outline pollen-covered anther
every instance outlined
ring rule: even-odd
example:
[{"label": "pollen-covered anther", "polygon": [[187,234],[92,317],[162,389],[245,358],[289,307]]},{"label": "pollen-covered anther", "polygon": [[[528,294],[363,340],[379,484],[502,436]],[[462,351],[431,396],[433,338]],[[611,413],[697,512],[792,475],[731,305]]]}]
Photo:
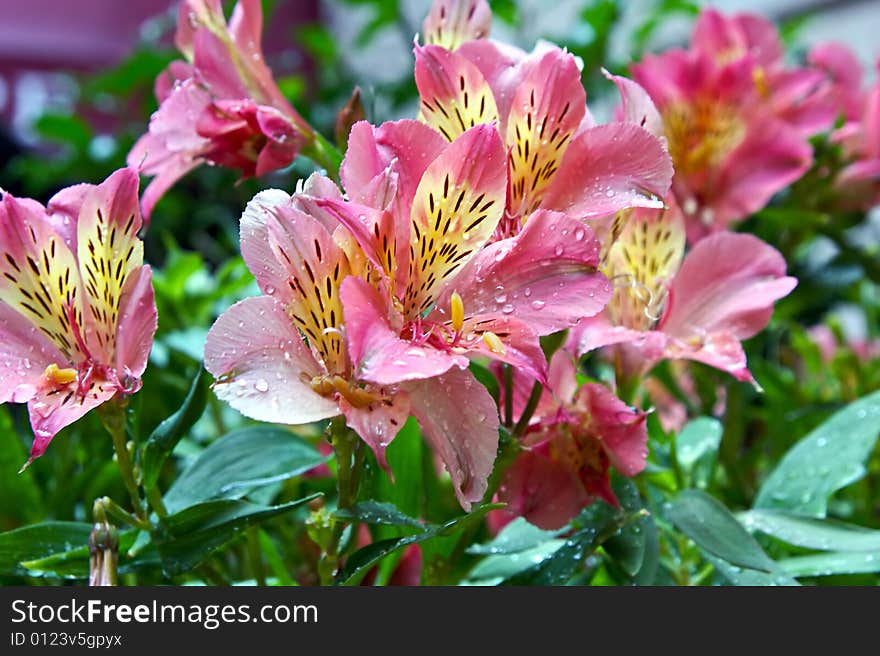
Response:
[{"label": "pollen-covered anther", "polygon": [[460,295],[456,292],[453,292],[450,299],[451,321],[453,329],[457,332],[461,332],[463,326],[464,316],[464,309],[463,302]]},{"label": "pollen-covered anther", "polygon": [[365,408],[374,402],[380,400],[380,397],[363,388],[351,384],[351,382],[338,375],[326,376],[316,376],[310,382],[311,389],[321,396],[327,397],[333,394],[338,394],[346,400],[352,406],[360,409]]},{"label": "pollen-covered anther", "polygon": [[491,352],[500,355],[506,355],[506,348],[500,338],[493,332],[488,331],[482,334],[482,338],[484,342],[488,347]]},{"label": "pollen-covered anther", "polygon": [[62,387],[74,382],[77,378],[77,370],[70,368],[61,369],[56,364],[52,363],[45,369],[44,376],[53,387]]},{"label": "pollen-covered anther", "polygon": [[752,78],[758,93],[764,99],[768,98],[770,94],[770,90],[765,69],[760,66],[756,66],[752,72]]}]

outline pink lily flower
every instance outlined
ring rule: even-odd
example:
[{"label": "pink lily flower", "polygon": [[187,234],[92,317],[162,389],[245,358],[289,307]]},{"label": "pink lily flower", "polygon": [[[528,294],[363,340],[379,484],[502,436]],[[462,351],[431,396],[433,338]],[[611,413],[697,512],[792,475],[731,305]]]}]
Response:
[{"label": "pink lily flower", "polygon": [[513,365],[543,380],[547,367],[537,337],[576,325],[580,318],[598,313],[610,297],[612,287],[598,271],[598,243],[587,226],[563,213],[542,210],[535,213],[519,235],[488,244],[502,219],[507,179],[504,150],[498,132],[489,125],[476,125],[448,144],[427,126],[413,121],[402,121],[373,128],[365,123],[355,124],[341,174],[349,198],[362,199],[366,204],[323,199],[315,200],[348,227],[383,280],[375,286],[354,277],[341,285],[348,338],[362,377],[382,385],[439,375],[455,367],[466,368],[469,356],[485,357]]},{"label": "pink lily flower", "polygon": [[[833,184],[838,196],[834,200],[836,205],[843,209],[869,209],[880,202],[880,80],[865,90],[861,89],[862,71],[857,59],[848,49],[837,44],[823,44],[810,52],[810,61],[825,71],[830,80],[837,111],[844,120],[843,125],[831,134],[831,142],[840,144],[846,164],[836,177]],[[880,58],[876,69],[880,72]]]},{"label": "pink lily flower", "polygon": [[531,214],[540,209],[564,212],[583,219],[606,216],[626,207],[663,207],[660,198],[667,193],[672,175],[671,163],[663,142],[640,125],[624,121],[597,126],[589,112],[576,58],[560,48],[542,45],[530,54],[484,39],[467,41],[453,51],[434,45],[415,46],[415,78],[421,98],[420,120],[436,130],[449,142],[477,124],[494,124],[505,146],[508,165],[508,185],[504,216],[496,237],[501,238],[516,235]]},{"label": "pink lily flower", "polygon": [[687,219],[687,237],[691,243],[712,232],[722,230],[765,206],[774,194],[802,176],[812,163],[812,151],[806,137],[834,120],[826,97],[813,96],[817,71],[782,69],[781,54],[774,28],[760,18],[745,16],[728,20],[712,10],[700,15],[690,50],[672,49],[661,55],[648,55],[632,69],[634,78],[647,92],[659,111],[667,144],[675,167],[673,191]]},{"label": "pink lily flower", "polygon": [[740,381],[755,382],[748,369],[741,341],[758,333],[769,322],[775,301],[787,295],[797,284],[796,279],[785,275],[786,262],[779,252],[752,235],[721,232],[701,240],[685,255],[684,217],[673,200],[667,210],[632,210],[617,217],[611,228],[601,268],[617,287],[613,298],[602,315],[582,321],[570,336],[570,348],[579,355],[603,347],[617,345],[618,362],[624,373],[640,377],[661,359],[682,359],[699,361],[729,373]]},{"label": "pink lily flower", "polygon": [[775,115],[808,136],[824,131],[832,125],[836,114],[822,72],[814,68],[786,66],[785,52],[777,29],[773,23],[762,16],[744,13],[727,16],[710,7],[701,12],[696,22],[692,36],[692,50],[713,59],[722,67],[746,59],[750,60],[750,72],[757,94],[769,104]]},{"label": "pink lily flower", "polygon": [[[482,499],[497,449],[498,425],[495,401],[467,370],[455,368],[430,378],[390,384],[369,379],[358,366],[362,354],[352,338],[361,328],[352,328],[350,315],[372,312],[370,305],[360,306],[359,298],[345,299],[343,281],[360,281],[376,274],[346,228],[314,204],[309,194],[333,195],[341,202],[341,194],[329,180],[313,176],[298,196],[290,197],[276,189],[259,193],[248,205],[241,220],[241,253],[265,295],[241,301],[222,314],[209,332],[204,357],[208,371],[216,377],[215,394],[245,415],[263,421],[300,425],[344,414],[347,423],[375,451],[378,460],[386,468],[385,450],[410,415],[417,417],[426,439],[447,467],[462,507]],[[399,356],[417,365],[423,354],[429,360],[428,350],[413,348]],[[361,304],[373,303],[369,296]]]},{"label": "pink lily flower", "polygon": [[313,131],[280,92],[264,60],[261,48],[262,10],[260,0],[239,0],[227,24],[220,0],[182,0],[179,11],[176,44],[187,60],[174,62],[156,79],[155,91],[160,107],[151,120],[148,132],[139,139],[128,156],[128,163],[154,178],[145,191],[142,201],[144,216],[148,219],[156,202],[179,179],[204,162],[239,169],[245,177],[260,176],[289,165],[313,135]]},{"label": "pink lily flower", "polygon": [[57,432],[116,395],[127,395],[139,390],[150,350],[157,319],[149,266],[143,264],[143,243],[136,237],[142,223],[138,202],[138,175],[133,169],[120,169],[98,186],[82,184],[59,192],[46,207],[31,199],[17,199],[5,192],[0,203],[0,249],[5,253],[0,261],[0,349],[0,402],[27,403],[35,437],[28,462],[42,455]]},{"label": "pink lily flower", "polygon": [[[647,453],[646,413],[627,406],[602,384],[588,383],[578,387],[575,362],[568,352],[560,350],[551,357],[549,383],[522,439],[524,449],[507,471],[499,489],[498,499],[508,504],[504,512],[522,516],[538,527],[549,530],[561,528],[597,497],[617,507],[618,501],[610,486],[609,469],[611,465],[624,476],[634,476],[645,468]],[[514,413],[519,414],[534,381],[518,374],[514,378]]]}]

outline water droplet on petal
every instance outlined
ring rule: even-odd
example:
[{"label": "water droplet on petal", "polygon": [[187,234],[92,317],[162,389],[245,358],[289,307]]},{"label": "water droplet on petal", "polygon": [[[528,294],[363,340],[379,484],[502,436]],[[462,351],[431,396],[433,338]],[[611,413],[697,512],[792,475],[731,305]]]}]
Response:
[{"label": "water droplet on petal", "polygon": [[269,387],[268,381],[264,379],[260,379],[256,381],[254,386],[257,391],[263,393],[268,391]]}]

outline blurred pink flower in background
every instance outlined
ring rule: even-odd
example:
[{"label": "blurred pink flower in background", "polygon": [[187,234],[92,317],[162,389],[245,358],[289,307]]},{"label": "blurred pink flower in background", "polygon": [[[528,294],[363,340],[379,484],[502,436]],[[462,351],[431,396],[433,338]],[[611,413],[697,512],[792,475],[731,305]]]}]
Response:
[{"label": "blurred pink flower in background", "polygon": [[[809,53],[810,61],[828,74],[836,104],[835,109],[843,121],[842,125],[833,131],[830,139],[841,146],[845,164],[843,169],[837,173],[834,183],[837,193],[837,204],[844,209],[869,209],[880,202],[880,78],[867,88],[862,88],[862,69],[854,55],[845,46],[832,43],[818,46]],[[876,69],[880,75],[880,58]]]},{"label": "blurred pink flower in background", "polygon": [[784,67],[782,47],[775,26],[761,17],[746,15],[727,17],[711,9],[702,12],[695,26],[690,49],[671,49],[660,55],[649,55],[632,67],[634,79],[647,91],[659,111],[668,148],[675,167],[673,190],[686,219],[688,241],[693,242],[712,232],[722,230],[764,207],[773,195],[801,177],[811,165],[812,151],[807,137],[830,127],[835,113],[822,73],[814,69]]}]

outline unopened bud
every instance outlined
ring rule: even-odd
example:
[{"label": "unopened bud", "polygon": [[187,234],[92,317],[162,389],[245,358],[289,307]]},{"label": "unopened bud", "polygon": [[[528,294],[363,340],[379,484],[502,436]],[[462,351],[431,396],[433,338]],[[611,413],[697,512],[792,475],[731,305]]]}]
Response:
[{"label": "unopened bud", "polygon": [[335,130],[335,137],[338,148],[342,151],[346,150],[349,134],[352,126],[359,121],[365,120],[366,116],[362,102],[360,89],[355,87],[349,99],[339,113],[337,119]]}]

